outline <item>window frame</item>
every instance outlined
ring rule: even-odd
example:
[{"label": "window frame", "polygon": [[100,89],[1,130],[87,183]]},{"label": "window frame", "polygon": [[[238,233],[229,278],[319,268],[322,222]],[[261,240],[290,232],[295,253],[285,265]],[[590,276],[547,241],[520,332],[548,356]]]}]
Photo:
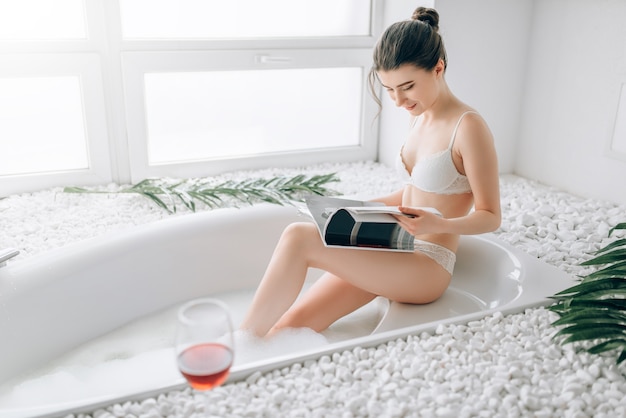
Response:
[{"label": "window frame", "polygon": [[[247,50],[123,53],[123,68],[126,96],[131,176],[133,182],[149,177],[188,177],[212,175],[231,170],[239,170],[272,166],[295,166],[313,163],[351,161],[375,159],[377,151],[377,127],[374,122],[377,109],[372,100],[368,100],[367,73],[371,58],[371,51],[367,49],[309,49],[305,51],[283,49],[278,50]],[[267,153],[257,156],[228,157],[177,163],[150,165],[148,161],[148,140],[146,131],[144,93],[144,77],[145,73],[242,70],[314,68],[345,67],[361,67],[363,83],[361,90],[362,98],[360,124],[360,145]],[[260,57],[273,58],[277,61],[262,63]]]},{"label": "window frame", "polygon": [[[87,133],[89,156],[89,170],[0,176],[0,196],[66,185],[101,185],[112,182],[120,184],[135,182],[147,177],[163,177],[167,176],[188,177],[212,175],[230,170],[302,165],[324,162],[343,162],[378,158],[378,110],[367,89],[367,73],[371,64],[371,49],[382,28],[383,22],[383,0],[371,0],[370,35],[346,37],[209,40],[122,40],[120,5],[118,0],[84,0],[85,19],[87,27],[87,40],[23,41],[0,41],[0,63],[19,55],[22,59],[16,61],[11,74],[40,76],[80,74],[84,95],[84,121]],[[313,57],[325,56],[338,60],[326,66],[359,66],[363,68],[363,103],[361,111],[361,145],[347,149],[303,150],[290,153],[266,154],[260,157],[247,157],[184,163],[173,165],[147,166],[147,148],[142,146],[145,136],[141,137],[141,130],[145,130],[143,102],[142,71],[155,72],[167,67],[162,63],[173,57],[185,59],[176,68],[186,71],[205,71],[216,68],[202,61],[210,56],[231,57],[242,65],[231,69],[259,69],[258,64],[243,61],[255,55],[284,56],[287,52],[295,57],[290,63],[274,62],[263,64],[263,68],[304,68],[303,63],[315,68]],[[0,67],[0,77],[10,72]]]},{"label": "window frame", "polygon": [[102,184],[112,181],[109,151],[109,139],[104,102],[104,94],[99,57],[92,53],[77,53],[73,54],[0,54],[0,77],[6,78],[53,77],[78,77],[80,85],[87,154],[87,169],[70,169],[62,171],[39,172],[0,176],[0,195],[16,193],[26,190],[33,190],[67,184],[79,179],[85,184]]}]

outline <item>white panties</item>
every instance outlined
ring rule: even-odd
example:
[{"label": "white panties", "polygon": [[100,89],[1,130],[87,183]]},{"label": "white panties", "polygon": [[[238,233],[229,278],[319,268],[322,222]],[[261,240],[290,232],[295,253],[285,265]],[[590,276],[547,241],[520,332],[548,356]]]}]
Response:
[{"label": "white panties", "polygon": [[447,248],[430,242],[416,239],[414,243],[414,250],[422,253],[435,261],[451,274],[453,273],[456,257],[455,253]]}]

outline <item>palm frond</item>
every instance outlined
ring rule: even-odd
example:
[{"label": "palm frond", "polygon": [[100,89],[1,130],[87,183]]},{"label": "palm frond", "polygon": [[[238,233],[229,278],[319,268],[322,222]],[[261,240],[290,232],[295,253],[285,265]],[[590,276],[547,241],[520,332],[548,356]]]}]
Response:
[{"label": "palm frond", "polygon": [[600,254],[602,253],[613,249],[619,247],[626,245],[626,238],[624,239],[619,239],[609,244],[596,252],[596,254]]},{"label": "palm frond", "polygon": [[574,325],[566,327],[557,332],[556,337],[570,335],[562,343],[567,343],[587,340],[588,341],[605,339],[610,338],[626,338],[626,326],[622,326],[614,324],[600,324],[602,325],[595,324],[591,327],[586,324]]},{"label": "palm frond", "polygon": [[616,339],[611,339],[590,347],[587,351],[592,354],[599,354],[607,351],[611,351],[617,349],[619,349],[626,346],[626,339],[622,338]]},{"label": "palm frond", "polygon": [[626,248],[617,248],[591,259],[580,264],[584,266],[593,265],[598,265],[605,264],[622,261],[622,260],[626,260]]},{"label": "palm frond", "polygon": [[593,324],[614,323],[626,325],[626,313],[606,311],[606,309],[602,310],[594,309],[582,309],[565,314],[559,319],[553,322],[553,325],[585,324]]},{"label": "palm frond", "polygon": [[[591,354],[597,354],[609,352],[620,352],[616,360],[617,364],[626,360],[626,239],[622,238],[614,241],[596,252],[594,257],[580,265],[584,266],[604,266],[581,278],[581,282],[552,296],[556,303],[548,308],[559,315],[559,319],[553,322],[553,326],[562,327],[553,337],[564,344],[571,343],[583,343],[587,344],[584,349]],[[626,223],[621,223],[609,230],[609,235],[618,230],[626,229]]]},{"label": "palm frond", "polygon": [[611,235],[615,230],[626,229],[626,222],[624,223],[620,223],[615,226],[610,230],[608,234],[610,238]]},{"label": "palm frond", "polygon": [[569,296],[563,298],[557,303],[549,307],[548,309],[560,314],[563,313],[572,312],[576,310],[589,309],[612,310],[614,309],[619,310],[626,310],[626,300],[618,299],[612,299],[598,300],[578,298]]},{"label": "palm frond", "polygon": [[626,279],[621,278],[606,278],[589,281],[584,281],[554,295],[556,296],[565,298],[575,296],[582,298],[601,300],[610,298],[614,296],[622,295],[626,296]]},{"label": "palm frond", "polygon": [[175,213],[178,208],[177,204],[181,204],[189,210],[194,212],[198,209],[197,202],[203,204],[210,208],[215,208],[223,205],[225,199],[230,199],[248,204],[253,204],[259,202],[266,202],[281,205],[292,204],[294,200],[301,200],[305,194],[329,195],[337,193],[327,187],[329,183],[337,182],[340,180],[336,173],[309,175],[299,174],[292,177],[282,176],[273,177],[268,179],[260,178],[253,178],[240,181],[229,180],[216,185],[213,178],[199,179],[170,180],[164,179],[146,179],[128,187],[115,191],[106,191],[92,190],[80,187],[65,187],[63,191],[67,193],[75,193],[136,194],[143,196],[170,213]]},{"label": "palm frond", "polygon": [[626,277],[626,261],[622,261],[614,264],[591,273],[586,276],[582,278],[582,281],[594,281],[599,279],[610,278],[615,278],[617,279]]}]

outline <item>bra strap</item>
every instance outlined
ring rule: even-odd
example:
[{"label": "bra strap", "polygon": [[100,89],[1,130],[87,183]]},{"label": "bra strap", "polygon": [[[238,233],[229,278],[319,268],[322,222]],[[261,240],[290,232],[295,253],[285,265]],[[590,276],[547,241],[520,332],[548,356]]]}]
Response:
[{"label": "bra strap", "polygon": [[474,111],[467,111],[463,113],[459,118],[454,129],[448,149],[451,149],[455,140],[456,134],[460,124],[463,118],[469,113],[478,113]]}]

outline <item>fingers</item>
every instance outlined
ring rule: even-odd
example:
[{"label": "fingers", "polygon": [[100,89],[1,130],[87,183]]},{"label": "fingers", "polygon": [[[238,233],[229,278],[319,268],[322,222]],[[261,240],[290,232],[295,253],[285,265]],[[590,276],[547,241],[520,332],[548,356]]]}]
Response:
[{"label": "fingers", "polygon": [[439,217],[444,217],[436,208],[428,207],[413,207],[399,206],[398,209],[402,212],[408,215],[409,214],[418,217],[427,216],[433,214]]},{"label": "fingers", "polygon": [[410,216],[413,217],[417,217],[423,215],[423,211],[420,209],[410,207],[400,206],[399,205],[398,209],[405,214]]},{"label": "fingers", "polygon": [[436,231],[435,222],[436,224],[435,218],[429,211],[418,208],[400,206],[399,209],[404,215],[395,215],[399,225],[412,235],[418,235]]}]

